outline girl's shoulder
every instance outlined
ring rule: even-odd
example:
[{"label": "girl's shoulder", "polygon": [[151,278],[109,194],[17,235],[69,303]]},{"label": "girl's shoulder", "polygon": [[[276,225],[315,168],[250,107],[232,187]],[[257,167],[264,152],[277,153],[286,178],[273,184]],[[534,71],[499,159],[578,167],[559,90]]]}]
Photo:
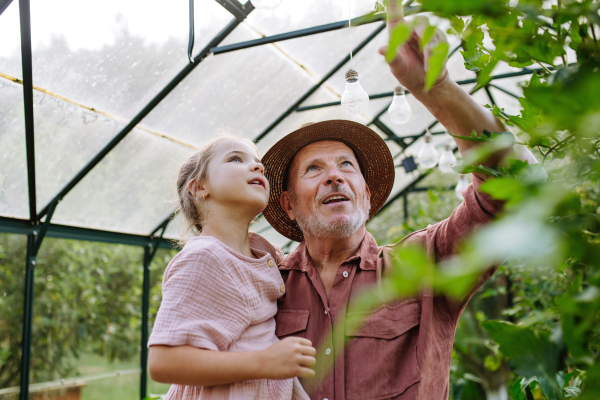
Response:
[{"label": "girl's shoulder", "polygon": [[201,275],[218,273],[222,265],[222,259],[224,252],[220,250],[219,242],[213,238],[207,237],[196,236],[189,239],[181,250],[170,262],[166,269],[164,274],[165,280],[177,273],[192,275]]}]

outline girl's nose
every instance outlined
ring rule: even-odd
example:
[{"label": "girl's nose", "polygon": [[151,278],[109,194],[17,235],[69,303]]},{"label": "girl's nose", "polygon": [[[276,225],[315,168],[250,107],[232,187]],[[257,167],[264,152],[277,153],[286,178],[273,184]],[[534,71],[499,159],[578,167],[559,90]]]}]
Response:
[{"label": "girl's nose", "polygon": [[252,170],[253,171],[257,171],[261,173],[262,174],[264,174],[264,167],[261,163],[257,163]]}]

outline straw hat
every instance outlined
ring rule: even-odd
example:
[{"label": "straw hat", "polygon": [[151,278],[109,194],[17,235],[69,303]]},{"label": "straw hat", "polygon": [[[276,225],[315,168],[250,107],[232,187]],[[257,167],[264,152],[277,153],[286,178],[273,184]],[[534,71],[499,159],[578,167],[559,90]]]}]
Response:
[{"label": "straw hat", "polygon": [[392,157],[388,147],[381,137],[371,129],[361,124],[346,120],[330,120],[322,122],[305,124],[299,129],[289,134],[280,140],[264,155],[262,162],[265,167],[265,174],[270,183],[271,188],[269,202],[263,214],[269,223],[282,235],[292,240],[300,242],[304,239],[303,234],[296,222],[291,220],[282,208],[279,201],[282,192],[287,190],[287,182],[288,170],[295,155],[306,145],[319,141],[339,141],[350,147],[354,152],[360,165],[363,176],[371,191],[371,206],[369,219],[383,206],[391,191],[395,176],[395,171]]}]

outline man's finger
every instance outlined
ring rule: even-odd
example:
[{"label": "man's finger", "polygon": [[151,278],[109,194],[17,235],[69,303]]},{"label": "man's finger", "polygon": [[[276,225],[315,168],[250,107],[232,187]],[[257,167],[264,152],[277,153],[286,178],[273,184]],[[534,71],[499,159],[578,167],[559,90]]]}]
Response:
[{"label": "man's finger", "polygon": [[389,0],[389,7],[387,7],[387,23],[388,31],[391,32],[394,28],[396,26],[401,23],[404,23],[404,10],[400,0]]}]

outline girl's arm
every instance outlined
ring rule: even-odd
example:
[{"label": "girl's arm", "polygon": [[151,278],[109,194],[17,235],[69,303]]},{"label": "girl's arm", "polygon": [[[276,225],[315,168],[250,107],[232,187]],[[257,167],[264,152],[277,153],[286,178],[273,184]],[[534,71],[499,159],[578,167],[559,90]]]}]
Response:
[{"label": "girl's arm", "polygon": [[274,344],[265,350],[250,352],[226,352],[201,349],[191,346],[151,346],[149,354],[149,371],[152,379],[158,382],[165,383],[195,386],[212,386],[230,384],[246,380],[261,379],[285,379],[295,377],[311,378],[316,373],[311,369],[316,363],[315,357],[316,351],[309,340],[295,337],[290,337]]}]

